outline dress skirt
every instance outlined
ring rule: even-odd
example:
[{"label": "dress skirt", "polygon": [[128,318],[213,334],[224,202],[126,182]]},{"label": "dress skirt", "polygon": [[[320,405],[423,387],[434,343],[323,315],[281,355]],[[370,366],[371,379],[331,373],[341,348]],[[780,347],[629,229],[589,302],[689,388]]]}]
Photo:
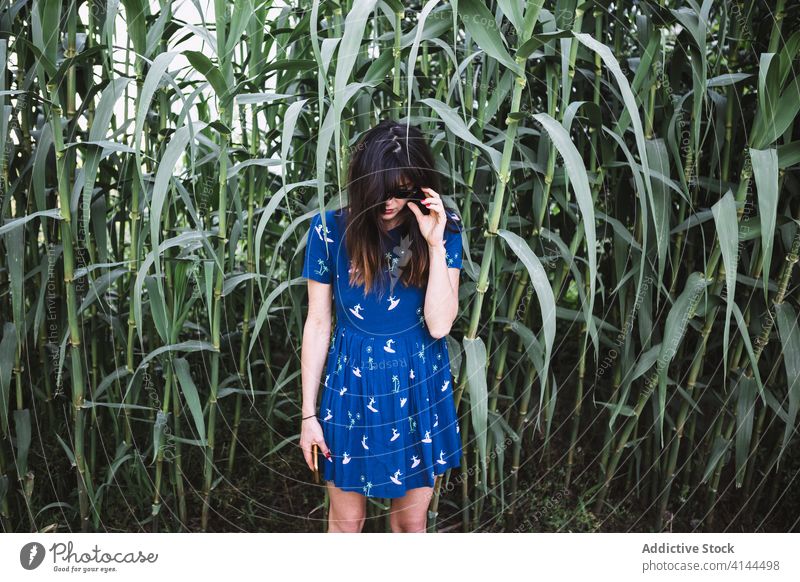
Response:
[{"label": "dress skirt", "polygon": [[391,498],[402,497],[409,489],[434,486],[434,477],[460,465],[462,447],[453,395],[453,381],[446,338],[432,338],[425,328],[411,329],[392,337],[374,335],[340,320],[332,335],[327,361],[319,415],[325,441],[331,453],[331,459],[322,458],[324,478],[343,490],[357,492],[368,497]]}]

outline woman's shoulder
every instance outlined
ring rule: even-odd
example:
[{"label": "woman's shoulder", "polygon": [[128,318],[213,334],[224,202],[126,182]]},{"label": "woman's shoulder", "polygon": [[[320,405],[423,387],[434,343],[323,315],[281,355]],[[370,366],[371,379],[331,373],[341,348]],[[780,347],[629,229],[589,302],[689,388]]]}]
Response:
[{"label": "woman's shoulder", "polygon": [[344,210],[340,208],[338,209],[329,209],[324,211],[316,211],[311,217],[311,226],[317,228],[322,224],[322,217],[324,216],[326,231],[330,234],[334,233],[344,217]]},{"label": "woman's shoulder", "polygon": [[458,235],[463,229],[463,224],[458,214],[454,211],[449,209],[445,209],[445,213],[448,219],[445,230],[446,234],[448,233]]},{"label": "woman's shoulder", "polygon": [[341,212],[341,209],[328,209],[323,211],[318,210],[311,215],[312,220],[321,220],[322,215],[324,215],[326,222],[336,219]]}]

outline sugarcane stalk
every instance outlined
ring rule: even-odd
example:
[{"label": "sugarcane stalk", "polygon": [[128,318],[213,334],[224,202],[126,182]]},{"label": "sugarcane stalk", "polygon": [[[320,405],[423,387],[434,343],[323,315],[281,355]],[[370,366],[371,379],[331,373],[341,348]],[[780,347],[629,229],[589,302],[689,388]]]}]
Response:
[{"label": "sugarcane stalk", "polygon": [[[131,259],[129,263],[129,291],[128,330],[126,360],[126,366],[129,373],[133,374],[135,370],[134,357],[134,351],[136,331],[136,324],[133,307],[135,300],[135,281],[138,274],[140,258],[139,256],[140,206],[141,180],[137,178],[131,181],[131,205],[129,213],[130,220],[131,254]],[[130,417],[126,403],[127,394],[125,394],[122,401],[122,407],[125,423],[125,440],[128,444],[133,442],[132,430],[130,421]],[[137,59],[136,67],[137,101],[142,92],[144,82],[141,61]],[[150,140],[147,132],[145,132],[145,151],[147,151]],[[137,174],[142,170],[138,166],[136,170]]]},{"label": "sugarcane stalk", "polygon": [[514,510],[518,507],[517,503],[520,498],[518,490],[522,445],[525,441],[525,431],[529,427],[531,419],[528,416],[528,410],[533,390],[534,379],[533,375],[526,376],[526,385],[521,397],[515,430],[517,438],[512,449],[512,459],[510,473],[511,482],[510,493],[510,502],[507,507],[507,521],[513,516]]},{"label": "sugarcane stalk", "polygon": [[[221,326],[222,292],[224,273],[223,269],[215,269],[216,277],[213,302],[212,339],[213,351],[211,357],[211,388],[208,402],[209,408],[208,414],[209,418],[204,470],[203,505],[201,520],[201,528],[203,532],[207,531],[208,519],[212,481],[212,475],[215,440],[215,430],[217,406],[217,396],[219,384],[219,365],[221,338]],[[217,255],[224,261],[227,238],[226,216],[227,212],[227,158],[228,136],[223,133],[220,138],[220,151],[223,152],[220,159],[219,186],[219,229],[217,234],[218,242]],[[230,125],[230,113],[221,109],[221,116]]]},{"label": "sugarcane stalk", "polygon": [[[153,498],[151,510],[153,533],[159,532],[159,521],[161,505],[161,491],[163,472],[165,441],[167,437],[167,431],[164,431],[161,440],[157,445],[156,460],[156,469]],[[163,400],[161,408],[161,412],[166,416],[169,410],[171,401],[173,378],[173,368],[171,360],[167,366]]]},{"label": "sugarcane stalk", "polygon": [[[683,399],[675,427],[676,434],[665,446],[672,447],[668,454],[668,460],[665,473],[666,477],[662,491],[659,509],[656,516],[655,525],[656,531],[660,531],[669,496],[670,489],[675,477],[675,470],[679,450],[689,406],[689,400]],[[694,358],[688,379],[687,390],[689,397],[693,398],[694,389],[701,369],[709,334],[719,308],[715,306],[706,316],[700,342],[700,347]],[[741,204],[745,200],[750,178],[752,174],[752,168],[749,163],[745,163],[741,171],[739,185],[736,196],[737,206],[737,226],[741,218],[744,208]],[[707,276],[716,269],[721,252],[718,239],[715,239],[714,247],[707,272]],[[715,281],[713,294],[717,293],[722,284],[721,276],[718,272]],[[720,266],[720,271],[724,273],[724,268]]]},{"label": "sugarcane stalk", "polygon": [[[676,476],[675,471],[682,438],[689,410],[689,399],[694,400],[694,393],[698,377],[701,370],[708,342],[718,308],[714,308],[711,316],[706,318],[701,334],[699,345],[694,355],[686,388],[688,399],[683,399],[675,424],[675,436],[666,445],[669,449],[667,466],[665,474],[664,486],[660,494],[660,505],[657,513],[654,527],[654,531],[661,531],[664,516],[669,496],[669,491]],[[724,281],[724,270],[721,268],[716,278],[712,294],[717,294]]]},{"label": "sugarcane stalk", "polygon": [[[571,480],[579,431],[586,367],[586,352],[581,352],[579,359],[578,379],[575,400],[565,476],[565,487],[569,487]],[[599,108],[600,88],[600,80],[602,72],[600,55],[595,50],[594,57],[595,76],[593,86],[593,101]],[[582,241],[585,232],[582,221],[577,226],[570,248],[570,255],[574,255]],[[563,264],[557,275],[554,287],[557,299],[561,294],[561,284],[565,279],[569,265]],[[595,32],[596,38],[601,38],[602,22],[601,12],[596,6],[592,14],[595,18]],[[574,74],[575,60],[578,43],[573,40],[571,45],[572,51],[570,55],[570,85]],[[598,178],[593,187],[593,205],[596,205],[598,193],[603,183],[603,171],[601,167]],[[597,151],[598,134],[595,127],[591,125],[591,152]],[[587,298],[591,292],[590,275],[586,266],[584,273],[585,291]],[[587,344],[588,327],[587,322],[583,322],[578,335],[584,338],[583,346]],[[590,173],[597,173],[597,157],[590,154]],[[579,23],[575,29],[580,30]]]},{"label": "sugarcane stalk", "polygon": [[[491,207],[488,225],[484,235],[486,239],[482,259],[478,283],[469,326],[466,337],[470,339],[476,339],[484,296],[488,288],[488,276],[492,263],[496,242],[497,230],[504,207],[503,203],[506,185],[510,179],[510,163],[519,121],[512,115],[507,118],[507,127],[499,175]],[[527,4],[525,13],[523,30],[520,36],[520,45],[530,38],[544,0],[533,0]],[[527,81],[523,74],[516,77],[510,111],[512,114],[520,111],[522,91]],[[519,66],[524,68],[525,59],[517,56],[516,61]],[[476,480],[478,485],[481,478],[476,473]]]},{"label": "sugarcane stalk", "polygon": [[400,97],[402,72],[401,67],[401,59],[402,51],[401,47],[402,31],[402,22],[405,11],[398,2],[400,9],[394,13],[395,20],[394,25],[393,54],[394,62],[392,76],[393,74],[392,87],[393,97],[391,107],[394,119],[399,119],[401,114],[402,100]]},{"label": "sugarcane stalk", "polygon": [[[246,231],[247,250],[246,263],[246,273],[255,273],[255,261],[253,223],[255,206],[255,168],[251,167],[247,171],[248,183],[248,197]],[[245,386],[247,376],[244,372],[247,364],[247,349],[249,343],[251,307],[254,301],[254,282],[251,278],[247,283],[247,298],[245,302],[242,325],[242,340],[240,345],[239,364],[239,378],[241,385]],[[241,406],[243,394],[239,392],[236,396],[233,431],[228,458],[228,474],[232,474],[234,464],[241,418]],[[256,108],[252,107],[252,138],[250,144],[250,154],[254,159],[258,153],[258,129]]]},{"label": "sugarcane stalk", "polygon": [[66,300],[68,313],[72,387],[73,425],[74,452],[77,474],[79,507],[82,531],[88,531],[90,510],[89,505],[88,484],[91,474],[87,474],[84,453],[84,398],[85,384],[81,352],[81,333],[79,321],[74,276],[74,243],[72,233],[72,217],[70,207],[70,190],[66,165],[66,151],[61,120],[62,111],[57,87],[50,83],[47,88],[50,95],[51,104],[47,107],[55,143],[61,231],[63,244],[64,274],[67,295]]},{"label": "sugarcane stalk", "polygon": [[[753,366],[758,364],[761,355],[768,344],[771,332],[775,322],[773,312],[784,303],[786,293],[794,265],[798,262],[800,250],[800,229],[795,234],[790,252],[786,256],[779,279],[778,290],[772,302],[771,313],[763,320],[761,333],[756,339],[754,347],[754,363],[748,362],[745,373],[748,380],[753,379]],[[722,457],[717,461],[714,471],[712,482],[707,498],[708,528],[713,527],[714,510],[723,461]],[[729,421],[725,431],[726,440],[730,439],[736,424],[736,409]],[[732,391],[726,398],[726,402],[731,397]]]}]

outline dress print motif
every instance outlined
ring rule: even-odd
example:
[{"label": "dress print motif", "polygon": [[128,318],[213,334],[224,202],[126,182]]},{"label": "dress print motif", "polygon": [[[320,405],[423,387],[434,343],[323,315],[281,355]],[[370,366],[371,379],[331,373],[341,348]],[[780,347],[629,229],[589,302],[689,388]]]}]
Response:
[{"label": "dress print motif", "polygon": [[[383,287],[364,295],[364,285],[350,286],[349,281],[350,262],[344,242],[347,209],[326,211],[324,228],[320,212],[313,216],[308,234],[302,277],[333,285],[336,325],[332,333],[325,367],[319,418],[332,458],[323,461],[323,477],[345,491],[354,491],[370,497],[391,498],[402,497],[409,489],[434,486],[434,477],[460,465],[462,451],[460,431],[453,398],[451,368],[446,338],[431,337],[424,319],[425,288],[407,287],[399,280],[402,270],[411,258],[408,242],[397,227],[389,231],[390,242],[384,252]],[[455,213],[446,211],[459,232],[445,229],[444,238],[447,266],[461,269],[461,223]]]}]

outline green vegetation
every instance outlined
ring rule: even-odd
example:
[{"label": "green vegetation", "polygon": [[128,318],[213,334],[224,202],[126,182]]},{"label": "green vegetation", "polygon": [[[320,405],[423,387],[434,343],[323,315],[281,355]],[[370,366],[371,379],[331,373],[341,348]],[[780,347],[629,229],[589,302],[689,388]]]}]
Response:
[{"label": "green vegetation", "polygon": [[[279,3],[244,0],[211,4],[36,0],[0,5],[2,187],[0,194],[0,523],[4,531],[324,531],[325,493],[313,483],[299,451],[300,343],[306,297],[300,270],[309,217],[344,201],[350,149],[360,134],[384,116],[412,122],[427,135],[443,171],[444,197],[458,208],[466,227],[460,315],[449,337],[464,450],[462,465],[439,483],[430,507],[431,531],[785,531],[797,529],[800,351],[798,261],[800,250],[800,78],[800,7],[784,0],[604,2],[510,0],[408,3],[384,0]],[[366,530],[384,531],[388,504],[372,498]]]}]

